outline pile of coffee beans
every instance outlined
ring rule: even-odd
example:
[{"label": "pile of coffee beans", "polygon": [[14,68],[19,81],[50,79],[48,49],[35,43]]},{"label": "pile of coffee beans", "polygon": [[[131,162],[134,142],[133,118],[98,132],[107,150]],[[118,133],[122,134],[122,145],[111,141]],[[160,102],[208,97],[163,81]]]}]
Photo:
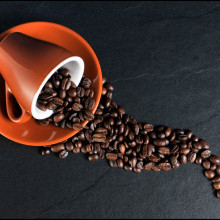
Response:
[{"label": "pile of coffee beans", "polygon": [[88,120],[90,121],[94,119],[94,115],[91,110],[95,107],[94,91],[90,89],[91,80],[85,77],[83,77],[78,87],[76,87],[75,83],[71,81],[68,69],[64,68],[59,68],[48,81],[43,88],[38,98],[37,103],[37,107],[45,112],[47,109],[54,110],[54,114],[50,117],[46,119],[41,120],[37,120],[38,123],[45,126],[51,123],[57,126],[64,128],[71,128],[75,130],[82,130],[83,128],[81,122]]},{"label": "pile of coffee beans", "polygon": [[157,172],[162,170],[167,171],[178,168],[182,164],[189,162],[204,166],[204,175],[212,181],[218,197],[220,199],[220,157],[211,154],[209,144],[204,140],[194,135],[191,130],[175,129],[165,126],[154,126],[149,123],[140,123],[132,116],[126,113],[124,108],[116,104],[112,99],[113,86],[103,78],[103,83],[102,96],[94,117],[85,127],[74,136],[63,142],[49,146],[42,147],[42,155],[47,155],[51,152],[58,153],[60,158],[66,158],[71,151],[76,154],[81,152],[87,155],[89,161],[95,161],[106,158],[109,162],[110,166],[114,168],[122,168],[128,171],[132,171],[139,173],[142,171],[148,171],[152,170]]}]

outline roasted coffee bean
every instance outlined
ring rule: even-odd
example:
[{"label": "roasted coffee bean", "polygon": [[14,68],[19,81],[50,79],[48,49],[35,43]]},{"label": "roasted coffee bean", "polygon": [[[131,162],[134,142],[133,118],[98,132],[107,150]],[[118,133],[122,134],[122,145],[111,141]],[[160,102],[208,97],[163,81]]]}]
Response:
[{"label": "roasted coffee bean", "polygon": [[182,150],[181,148],[179,152],[182,154],[186,155],[190,152],[190,148],[183,148]]},{"label": "roasted coffee bean", "polygon": [[77,87],[76,89],[76,93],[78,97],[83,97],[85,94],[85,89],[81,87]]},{"label": "roasted coffee bean", "polygon": [[51,146],[51,151],[56,153],[61,151],[64,150],[65,150],[65,148],[64,144],[60,143],[56,144],[55,144]]},{"label": "roasted coffee bean", "polygon": [[212,182],[220,182],[220,175],[218,175],[216,176],[212,179]]},{"label": "roasted coffee bean", "polygon": [[132,167],[131,167],[127,165],[125,165],[124,168],[126,171],[132,171]]},{"label": "roasted coffee bean", "polygon": [[73,149],[73,153],[76,154],[80,153],[80,151],[81,151],[79,147],[76,147]]},{"label": "roasted coffee bean", "polygon": [[211,164],[210,161],[206,160],[205,159],[202,163],[203,167],[206,169],[210,169]]},{"label": "roasted coffee bean", "polygon": [[93,115],[92,111],[86,109],[85,111],[84,109],[84,116],[83,114],[84,118],[85,119],[90,121],[94,119],[94,113]]},{"label": "roasted coffee bean", "polygon": [[52,101],[55,105],[63,105],[63,100],[57,97],[54,97]]},{"label": "roasted coffee bean", "polygon": [[106,135],[102,133],[96,133],[92,136],[92,140],[96,142],[103,142],[104,143],[106,139]]},{"label": "roasted coffee bean", "polygon": [[72,105],[72,109],[77,112],[82,110],[83,108],[83,106],[79,103],[75,103]]},{"label": "roasted coffee bean", "polygon": [[124,164],[123,160],[121,159],[117,159],[117,164],[119,168],[123,168]]},{"label": "roasted coffee bean", "polygon": [[148,123],[146,124],[144,124],[143,128],[148,132],[154,131],[153,130],[153,125]]},{"label": "roasted coffee bean", "polygon": [[188,161],[191,163],[193,163],[196,159],[196,155],[197,157],[196,153],[192,152],[189,152],[189,154],[187,156]]},{"label": "roasted coffee bean", "polygon": [[215,155],[211,155],[210,158],[209,158],[212,163],[218,165],[220,162],[220,157],[219,157]]},{"label": "roasted coffee bean", "polygon": [[215,175],[215,172],[211,170],[205,170],[205,175],[208,179],[212,179]]},{"label": "roasted coffee bean", "polygon": [[212,171],[216,170],[217,166],[216,164],[212,164],[210,167],[210,170],[214,170]]},{"label": "roasted coffee bean", "polygon": [[200,139],[199,142],[202,146],[203,149],[209,149],[209,145],[208,142],[202,139]]},{"label": "roasted coffee bean", "polygon": [[65,144],[65,148],[69,151],[72,151],[74,147],[73,148],[73,143],[71,141],[67,141]]},{"label": "roasted coffee bean", "polygon": [[64,114],[58,114],[53,117],[54,122],[59,122],[63,120],[64,118]]},{"label": "roasted coffee bean", "polygon": [[171,164],[173,169],[177,169],[180,165],[180,164],[176,157],[175,156],[171,156],[170,158]]},{"label": "roasted coffee bean", "polygon": [[144,171],[150,171],[152,167],[154,164],[153,162],[149,162],[145,164],[144,167]]},{"label": "roasted coffee bean", "polygon": [[168,145],[169,143],[169,141],[168,140],[164,138],[165,139],[156,139],[153,141],[154,145],[158,147],[162,147]]},{"label": "roasted coffee bean", "polygon": [[199,137],[198,137],[194,135],[193,134],[191,138],[193,140],[191,141],[198,142],[199,141]]},{"label": "roasted coffee bean", "polygon": [[217,190],[216,193],[217,198],[220,198],[220,190]]},{"label": "roasted coffee bean", "polygon": [[159,162],[161,158],[155,154],[153,152],[149,157],[148,159],[153,162]]},{"label": "roasted coffee bean", "polygon": [[65,78],[66,77],[69,75],[69,70],[65,68],[61,67],[63,68],[58,69],[58,73],[62,74]]},{"label": "roasted coffee bean", "polygon": [[201,165],[202,164],[202,160],[203,160],[201,156],[198,156],[196,159],[196,164]]},{"label": "roasted coffee bean", "polygon": [[68,155],[68,151],[64,150],[63,150],[59,153],[59,157],[62,159],[66,158]]},{"label": "roasted coffee bean", "polygon": [[210,157],[211,153],[211,151],[209,150],[203,150],[201,153],[201,157],[205,159],[209,157]]},{"label": "roasted coffee bean", "polygon": [[159,153],[162,154],[170,154],[170,149],[167,147],[159,147],[158,150]]},{"label": "roasted coffee bean", "polygon": [[170,163],[165,163],[167,162],[163,163],[159,163],[158,166],[159,168],[165,171],[167,171],[171,170],[171,166]]},{"label": "roasted coffee bean", "polygon": [[97,154],[92,154],[88,156],[89,161],[94,162],[98,160],[99,158]]},{"label": "roasted coffee bean", "polygon": [[74,88],[70,88],[67,92],[67,93],[70,97],[75,98],[77,94],[76,93],[76,89]]},{"label": "roasted coffee bean", "polygon": [[41,152],[42,155],[45,156],[49,155],[50,153],[50,148],[43,148]]},{"label": "roasted coffee bean", "polygon": [[182,164],[186,164],[187,162],[187,156],[185,155],[181,155],[180,158],[180,163]]},{"label": "roasted coffee bean", "polygon": [[178,135],[178,140],[181,141],[187,141],[188,137],[187,139],[187,135],[181,134],[182,135]]},{"label": "roasted coffee bean", "polygon": [[216,190],[220,190],[220,182],[214,182],[213,185]]},{"label": "roasted coffee bean", "polygon": [[85,108],[89,110],[92,110],[94,108],[95,104],[95,100],[92,98],[87,98],[85,101]]},{"label": "roasted coffee bean", "polygon": [[72,126],[73,129],[76,130],[82,130],[83,128],[83,126],[79,123],[74,123]]},{"label": "roasted coffee bean", "polygon": [[216,171],[217,174],[220,175],[220,166],[217,166],[215,171]]},{"label": "roasted coffee bean", "polygon": [[119,149],[122,154],[124,154],[126,149],[125,145],[123,144],[119,144]]}]

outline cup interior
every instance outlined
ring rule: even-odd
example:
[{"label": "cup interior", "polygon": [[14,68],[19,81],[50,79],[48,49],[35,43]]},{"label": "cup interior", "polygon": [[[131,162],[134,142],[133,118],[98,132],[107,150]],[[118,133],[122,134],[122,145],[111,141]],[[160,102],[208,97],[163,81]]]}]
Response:
[{"label": "cup interior", "polygon": [[59,68],[63,67],[68,69],[71,77],[70,79],[78,86],[82,78],[84,70],[84,62],[81,57],[75,56],[73,56],[66,59],[60,63],[52,70],[50,72],[44,80],[35,94],[32,102],[31,111],[33,118],[40,120],[50,117],[54,112],[54,111],[57,107],[56,105],[53,110],[46,109],[48,110],[44,111],[43,111],[37,107],[37,100],[40,94],[40,93],[44,86],[50,78]]}]

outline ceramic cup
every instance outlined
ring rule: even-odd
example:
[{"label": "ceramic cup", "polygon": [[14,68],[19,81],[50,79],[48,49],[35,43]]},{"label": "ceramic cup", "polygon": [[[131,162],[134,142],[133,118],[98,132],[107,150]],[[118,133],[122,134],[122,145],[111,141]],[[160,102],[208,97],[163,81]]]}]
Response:
[{"label": "ceramic cup", "polygon": [[80,83],[84,70],[84,63],[82,59],[64,48],[54,44],[34,38],[18,32],[7,35],[0,43],[0,72],[5,80],[6,86],[5,85],[6,93],[6,107],[9,119],[18,123],[24,123],[32,117],[36,119],[43,119],[47,118],[53,114],[54,110],[49,110],[43,111],[37,108],[37,99],[42,89],[50,77],[54,74],[56,70],[62,67],[69,69],[69,73],[73,82],[77,85]]}]

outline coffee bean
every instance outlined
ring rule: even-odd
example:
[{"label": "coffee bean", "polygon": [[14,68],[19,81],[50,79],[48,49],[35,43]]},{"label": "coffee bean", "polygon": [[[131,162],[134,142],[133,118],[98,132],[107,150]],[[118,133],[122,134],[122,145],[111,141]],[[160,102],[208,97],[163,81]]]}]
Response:
[{"label": "coffee bean", "polygon": [[205,150],[201,152],[201,157],[205,159],[209,157],[210,157],[211,153],[211,151],[209,150]]},{"label": "coffee bean", "polygon": [[176,157],[175,156],[171,156],[170,159],[173,170],[174,169],[178,168],[180,165],[180,164]]},{"label": "coffee bean", "polygon": [[95,104],[95,100],[92,98],[87,98],[85,101],[85,108],[89,110],[92,110],[94,108]]},{"label": "coffee bean", "polygon": [[153,162],[149,162],[145,164],[144,167],[144,171],[150,171],[154,163]]},{"label": "coffee bean", "polygon": [[158,147],[162,147],[168,145],[169,143],[169,141],[168,140],[164,138],[165,139],[156,139],[153,141],[154,145]]},{"label": "coffee bean", "polygon": [[63,159],[67,157],[68,155],[68,151],[64,150],[62,150],[59,154],[59,158]]},{"label": "coffee bean", "polygon": [[187,156],[188,161],[191,163],[193,163],[196,159],[196,155],[197,157],[196,153],[195,153],[191,151]]},{"label": "coffee bean", "polygon": [[212,179],[212,182],[220,182],[220,175],[216,176]]},{"label": "coffee bean", "polygon": [[52,101],[55,105],[63,105],[63,100],[57,97],[54,97]]},{"label": "coffee bean", "polygon": [[186,134],[188,139],[191,139],[193,132],[190,130],[186,131],[185,134]]},{"label": "coffee bean", "polygon": [[50,148],[43,148],[41,152],[42,155],[45,156],[49,155],[50,153]]},{"label": "coffee bean", "polygon": [[159,168],[165,171],[167,171],[171,170],[171,166],[170,163],[159,163],[158,166]]},{"label": "coffee bean", "polygon": [[65,148],[64,144],[60,143],[56,144],[55,144],[51,146],[51,151],[56,153],[61,151],[64,150],[65,150]]},{"label": "coffee bean", "polygon": [[182,164],[186,164],[187,162],[187,156],[185,155],[181,155],[180,158],[180,163]]},{"label": "coffee bean", "polygon": [[65,143],[65,146],[68,151],[72,151],[74,147],[73,148],[73,143],[70,141],[69,141]]},{"label": "coffee bean", "polygon": [[78,130],[78,131],[83,129],[83,126],[79,123],[74,123],[72,126],[72,127],[74,130]]},{"label": "coffee bean", "polygon": [[121,159],[117,159],[117,164],[119,168],[123,168],[124,164],[123,160]]},{"label": "coffee bean", "polygon": [[200,165],[201,163],[202,165],[202,160],[203,160],[201,156],[198,156],[196,159],[196,164]]},{"label": "coffee bean", "polygon": [[216,170],[217,166],[216,164],[212,164],[210,167],[210,170],[214,170],[212,171]]},{"label": "coffee bean", "polygon": [[75,103],[72,105],[72,109],[75,111],[77,111],[77,112],[82,110],[83,108],[83,106],[79,103]]},{"label": "coffee bean", "polygon": [[119,149],[122,154],[124,154],[126,149],[125,145],[123,144],[119,144]]},{"label": "coffee bean", "polygon": [[211,164],[208,160],[204,160],[202,163],[203,167],[206,169],[210,169]]},{"label": "coffee bean", "polygon": [[124,168],[126,171],[132,171],[132,167],[131,167],[127,165],[125,165]]},{"label": "coffee bean", "polygon": [[84,109],[84,117],[85,119],[90,121],[94,119],[94,113],[93,115],[92,111],[86,109],[85,111]]},{"label": "coffee bean", "polygon": [[62,74],[65,78],[66,77],[69,75],[69,70],[65,68],[61,67],[63,68],[58,69],[58,73]]},{"label": "coffee bean", "polygon": [[89,161],[94,162],[98,160],[99,158],[97,154],[92,154],[88,156]]},{"label": "coffee bean", "polygon": [[92,140],[96,142],[103,142],[104,143],[106,139],[106,135],[102,133],[96,133],[92,136]]},{"label": "coffee bean", "polygon": [[219,157],[215,155],[211,155],[210,158],[209,158],[212,163],[218,165],[220,162],[220,157]]},{"label": "coffee bean", "polygon": [[216,190],[220,190],[220,182],[214,182],[213,185]]},{"label": "coffee bean", "polygon": [[53,117],[54,122],[59,122],[63,120],[64,118],[64,114],[58,114]]},{"label": "coffee bean", "polygon": [[154,131],[153,130],[153,125],[148,123],[146,124],[144,124],[143,128],[148,132]]},{"label": "coffee bean", "polygon": [[220,199],[220,190],[217,190],[217,195],[216,193],[218,199],[219,197]]},{"label": "coffee bean", "polygon": [[199,142],[202,146],[203,149],[209,149],[209,145],[208,142],[202,139],[200,139]]},{"label": "coffee bean", "polygon": [[205,175],[208,179],[212,179],[215,175],[215,172],[211,170],[205,170]]},{"label": "coffee bean", "polygon": [[167,147],[159,147],[158,150],[159,153],[162,154],[170,154],[170,149]]},{"label": "coffee bean", "polygon": [[71,89],[67,90],[67,93],[70,97],[75,98],[77,94],[76,91],[76,89],[74,88],[69,88]]},{"label": "coffee bean", "polygon": [[217,174],[220,175],[220,166],[217,166],[216,171]]}]

